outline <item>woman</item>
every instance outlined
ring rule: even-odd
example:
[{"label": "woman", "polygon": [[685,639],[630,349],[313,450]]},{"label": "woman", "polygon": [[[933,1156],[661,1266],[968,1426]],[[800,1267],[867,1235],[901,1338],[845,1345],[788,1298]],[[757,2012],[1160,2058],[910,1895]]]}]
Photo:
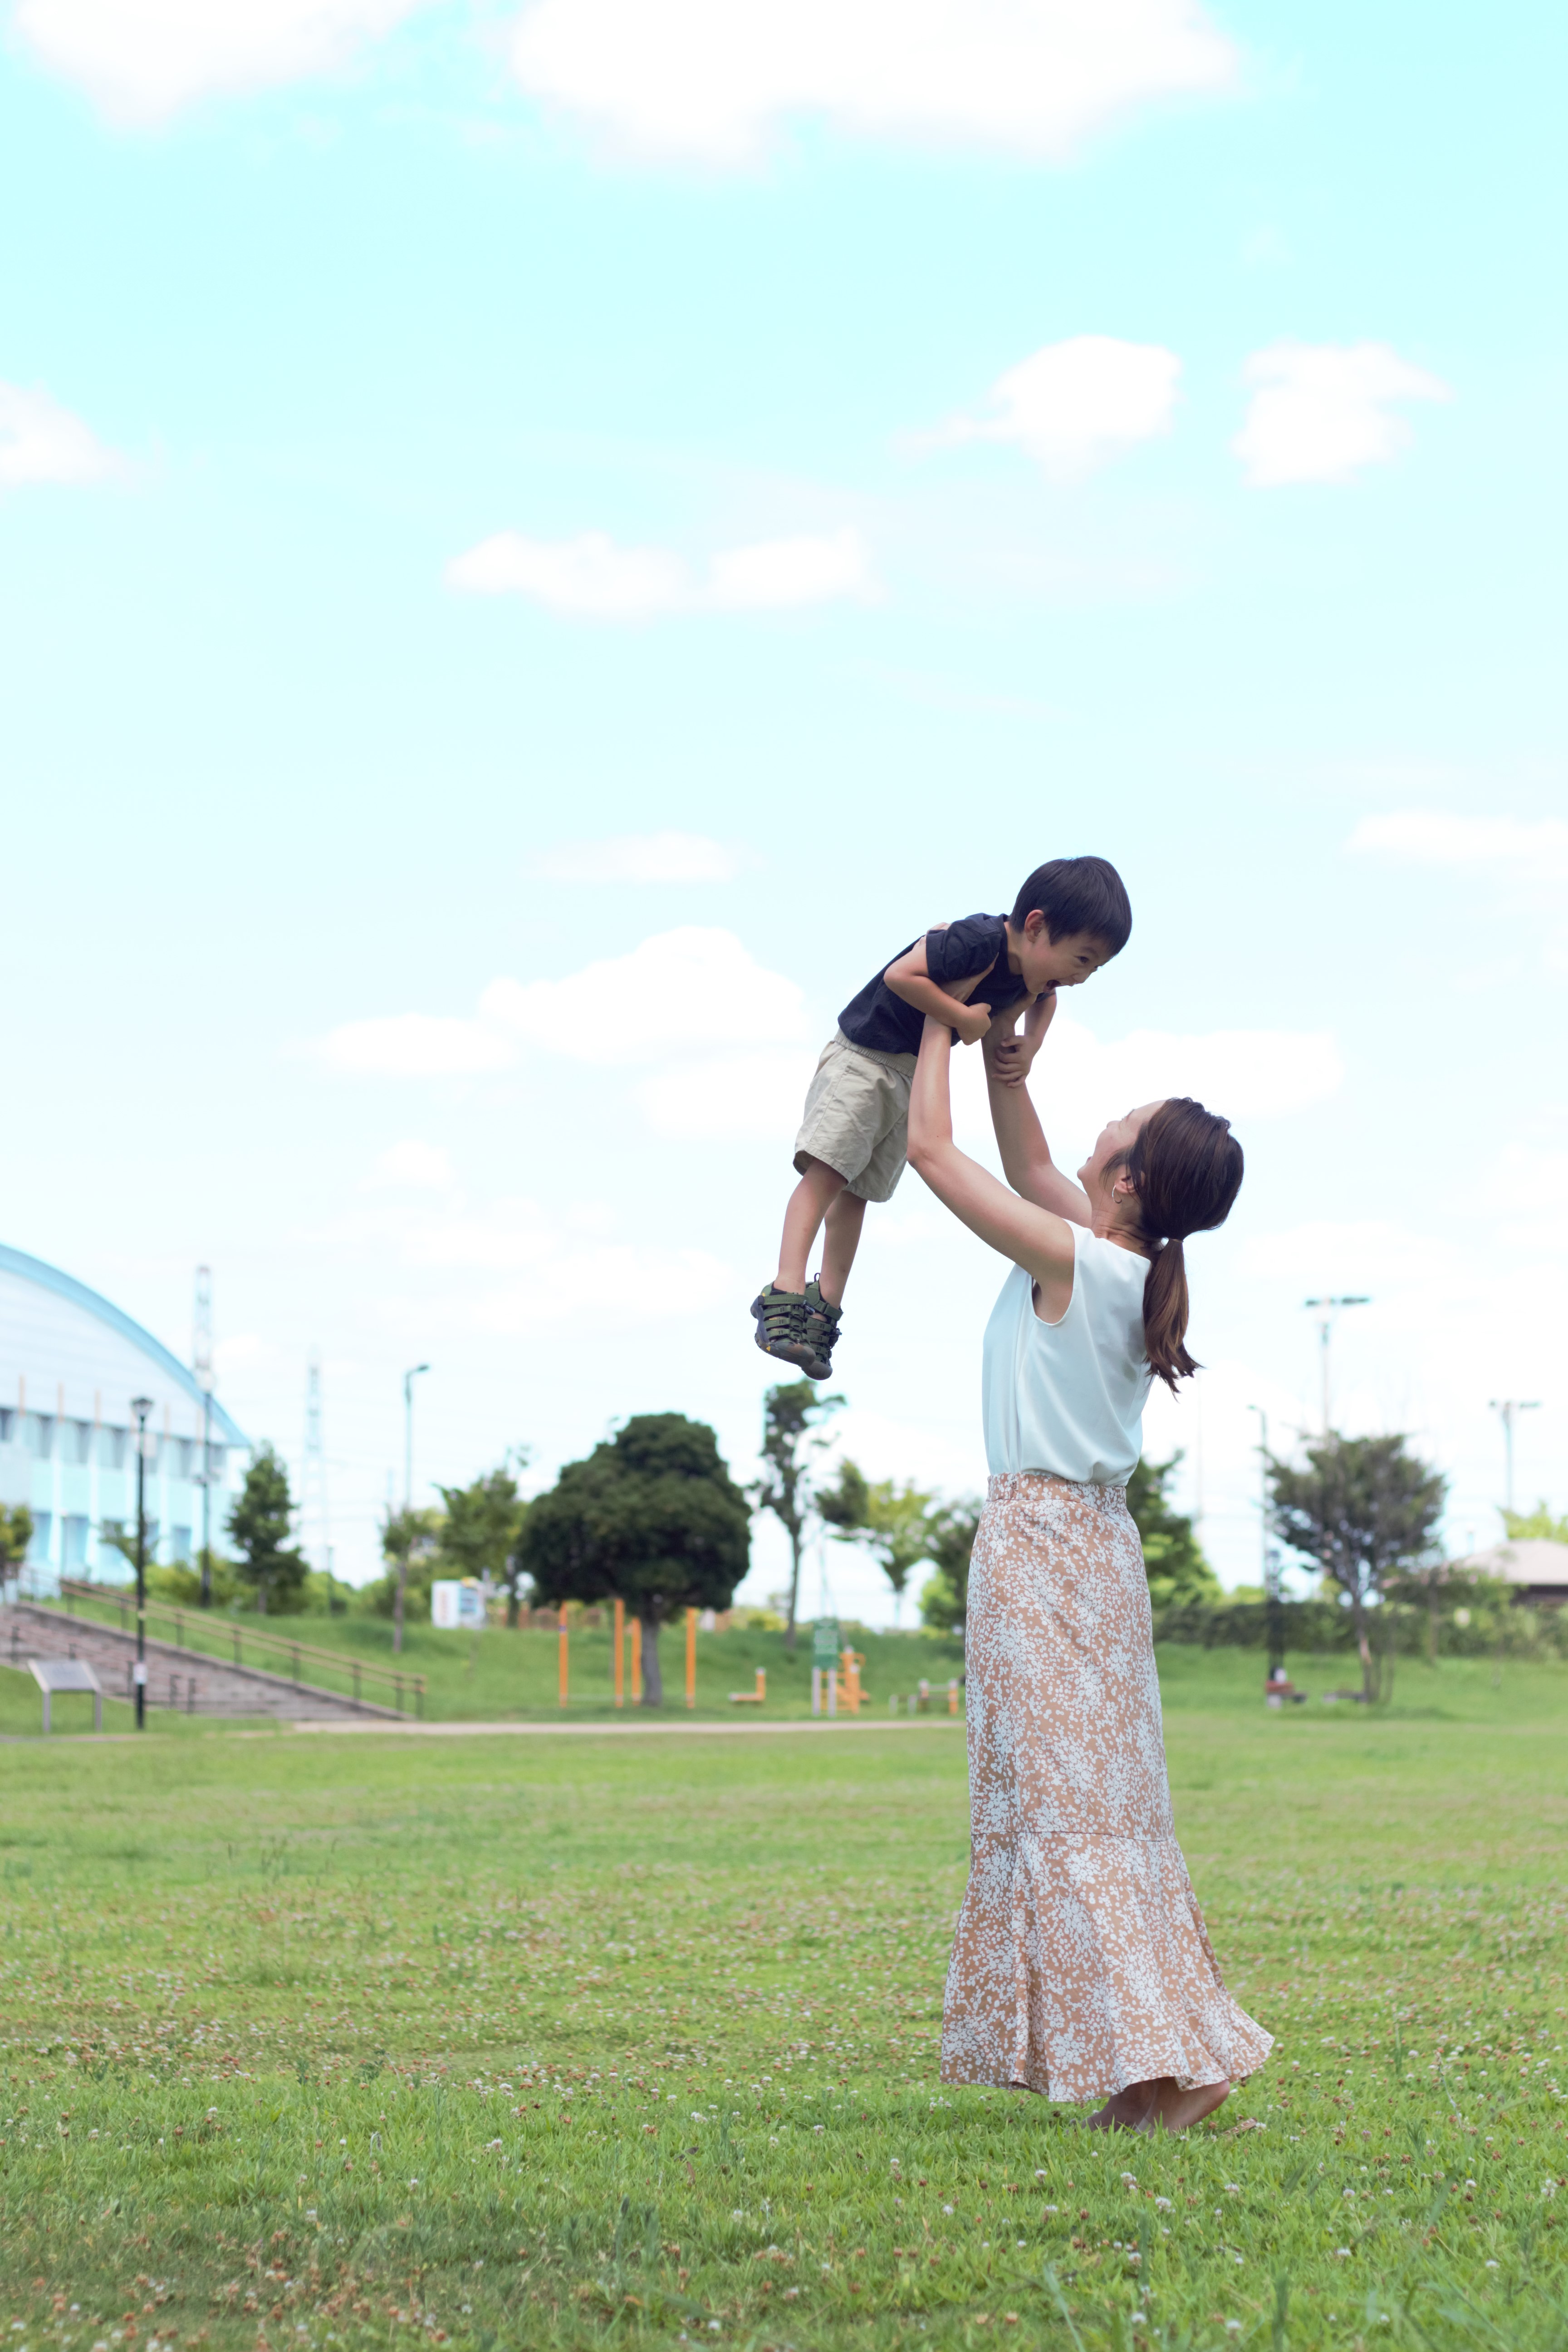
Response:
[{"label": "woman", "polygon": [[1145,1570],[1124,1486],[1141,1452],[1142,1405],[1154,1375],[1172,1387],[1196,1369],[1184,1344],[1188,1312],[1183,1237],[1224,1222],[1242,1181],[1243,1155],[1226,1121],[1187,1099],[1147,1105],[1106,1127],[1075,1184],[1053,1163],[1029,1096],[988,1048],[990,1103],[1009,1191],[953,1145],[949,1096],[950,1030],[928,1018],[910,1102],[910,1160],[934,1192],[979,1236],[1014,1263],[985,1333],[983,1404],[991,1481],[970,1568],[966,1643],[973,1864],[944,1992],[942,2080],[1025,2087],[1062,2101],[1104,2098],[1093,2126],[1180,2132],[1213,2111],[1266,2056],[1272,2040],[1226,1995],[1173,1827]]}]

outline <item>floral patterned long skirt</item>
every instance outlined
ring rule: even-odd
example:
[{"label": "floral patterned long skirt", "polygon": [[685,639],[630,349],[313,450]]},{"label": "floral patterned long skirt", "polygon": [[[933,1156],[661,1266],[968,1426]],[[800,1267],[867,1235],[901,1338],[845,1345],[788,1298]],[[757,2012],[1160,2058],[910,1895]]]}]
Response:
[{"label": "floral patterned long skirt", "polygon": [[1226,1993],[1173,1829],[1141,1539],[1121,1487],[1084,1486],[1045,1474],[993,1475],[973,1555],[967,1600],[966,1686],[972,1828],[971,1871],[945,1985],[942,2070],[944,2082],[1026,2087],[1062,2102],[1101,2098],[1141,2080],[1170,2076],[1184,2086],[1240,2079],[1262,2063],[1273,2041]]}]

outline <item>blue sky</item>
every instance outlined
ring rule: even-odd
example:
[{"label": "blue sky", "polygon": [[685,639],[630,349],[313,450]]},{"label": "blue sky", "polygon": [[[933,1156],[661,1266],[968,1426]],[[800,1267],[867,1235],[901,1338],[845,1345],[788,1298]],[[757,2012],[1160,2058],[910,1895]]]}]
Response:
[{"label": "blue sky", "polygon": [[[700,1412],[748,1475],[766,1375],[744,1309],[774,1250],[802,1079],[841,1002],[923,924],[1009,899],[1039,858],[1091,848],[1122,866],[1137,924],[1128,950],[1070,1004],[1041,1099],[1069,1153],[1141,1092],[1194,1088],[1237,1118],[1250,1175],[1230,1227],[1192,1252],[1201,1397],[1150,1416],[1228,1582],[1256,1574],[1255,1403],[1281,1434],[1317,1417],[1311,1292],[1368,1291],[1336,1340],[1336,1418],[1409,1431],[1452,1475],[1455,1548],[1495,1533],[1502,1457],[1491,1398],[1541,1398],[1521,1431],[1520,1490],[1568,1509],[1559,1332],[1568,1303],[1564,734],[1560,650],[1564,523],[1561,16],[1525,5],[1433,31],[1429,12],[1056,0],[1055,5],[587,0],[465,6],[385,0],[12,0],[0,56],[0,723],[9,1118],[0,1231],[98,1285],[183,1349],[195,1263],[214,1265],[225,1402],[297,1454],[308,1349],[321,1348],[338,1564],[361,1575],[401,1439],[400,1373],[425,1357],[417,1470],[449,1483],[526,1442],[542,1477],[637,1409]],[[979,1335],[1001,1271],[910,1180],[868,1227],[840,1357],[845,1441],[875,1474],[977,1483]],[[836,1597],[869,1610],[876,1589],[835,1553]],[[776,1545],[761,1531],[752,1591],[777,1584]]]}]

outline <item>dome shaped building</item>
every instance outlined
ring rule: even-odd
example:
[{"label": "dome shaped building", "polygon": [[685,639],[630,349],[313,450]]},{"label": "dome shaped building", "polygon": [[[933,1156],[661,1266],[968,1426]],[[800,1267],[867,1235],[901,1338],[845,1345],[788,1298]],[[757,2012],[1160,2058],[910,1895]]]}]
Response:
[{"label": "dome shaped building", "polygon": [[67,1273],[0,1244],[0,1504],[26,1506],[34,1521],[26,1580],[39,1593],[56,1590],[63,1574],[124,1581],[130,1572],[122,1555],[103,1538],[105,1522],[134,1523],[136,1501],[134,1398],[148,1397],[146,1485],[149,1559],[165,1562],[195,1558],[201,1540],[205,1479],[215,1549],[222,1548],[224,1524],[250,1449],[244,1433],[187,1366],[121,1309]]}]

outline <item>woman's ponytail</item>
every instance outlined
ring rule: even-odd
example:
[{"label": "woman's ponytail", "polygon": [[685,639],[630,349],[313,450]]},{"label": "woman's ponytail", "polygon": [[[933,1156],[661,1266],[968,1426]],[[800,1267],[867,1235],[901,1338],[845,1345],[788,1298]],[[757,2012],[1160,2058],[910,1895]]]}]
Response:
[{"label": "woman's ponytail", "polygon": [[1198,1367],[1184,1344],[1189,1314],[1189,1297],[1182,1239],[1171,1236],[1156,1249],[1145,1280],[1142,1308],[1146,1354],[1153,1372],[1174,1391],[1177,1380],[1194,1375]]},{"label": "woman's ponytail", "polygon": [[1219,1226],[1229,1213],[1244,1176],[1244,1154],[1226,1120],[1190,1098],[1170,1098],[1160,1106],[1144,1124],[1127,1159],[1127,1173],[1138,1194],[1143,1234],[1156,1244],[1145,1281],[1142,1307],[1146,1354],[1152,1371],[1174,1391],[1177,1381],[1199,1369],[1184,1344],[1190,1309],[1183,1241],[1189,1234]]}]

